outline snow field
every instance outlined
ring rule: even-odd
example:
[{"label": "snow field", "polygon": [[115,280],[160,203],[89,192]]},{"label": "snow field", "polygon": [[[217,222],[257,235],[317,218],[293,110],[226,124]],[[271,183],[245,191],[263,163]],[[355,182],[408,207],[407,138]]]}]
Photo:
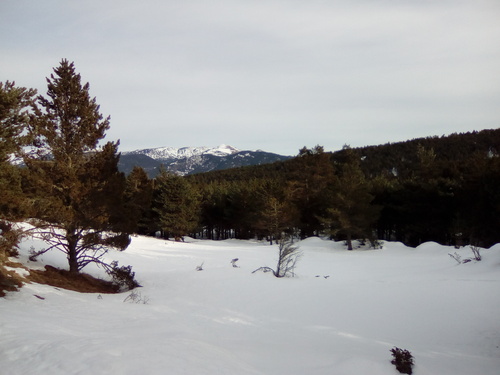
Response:
[{"label": "snow field", "polygon": [[[382,250],[357,249],[349,253],[341,243],[312,238],[299,242],[302,256],[297,265],[295,278],[278,279],[267,273],[250,273],[261,266],[275,267],[278,247],[263,242],[231,240],[217,242],[188,239],[183,243],[135,236],[131,245],[124,253],[110,252],[108,258],[119,260],[121,266],[131,264],[142,287],[137,289],[139,303],[124,301],[130,292],[114,295],[83,294],[38,284],[30,284],[0,300],[0,374],[15,374],[331,374],[338,375],[369,374],[397,374],[389,350],[395,346],[409,350],[415,358],[414,375],[498,374],[500,367],[500,323],[498,317],[500,305],[500,245],[482,251],[483,261],[458,264],[447,255],[456,251],[464,258],[473,256],[469,248],[457,249],[427,242],[414,250],[398,243],[385,242]],[[47,264],[66,267],[63,253],[45,253],[38,263],[29,262],[30,267]],[[40,242],[26,241],[21,249],[23,263],[30,247],[43,248]],[[84,271],[102,276],[102,270],[88,266]],[[237,268],[233,268],[229,262],[238,257]],[[203,263],[203,271],[194,270]]]}]

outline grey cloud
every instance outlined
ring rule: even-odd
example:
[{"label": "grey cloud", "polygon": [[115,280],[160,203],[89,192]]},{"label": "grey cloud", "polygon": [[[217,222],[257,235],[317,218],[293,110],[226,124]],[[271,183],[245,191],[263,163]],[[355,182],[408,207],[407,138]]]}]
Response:
[{"label": "grey cloud", "polygon": [[112,115],[110,137],[121,138],[123,149],[160,146],[213,145],[225,143],[241,148],[260,148],[293,155],[303,145],[323,144],[328,149],[340,148],[344,143],[358,146],[423,136],[498,127],[500,91],[499,3],[495,1],[265,1],[123,1],[116,3],[92,0],[83,2],[50,1],[33,3],[21,0],[1,4],[0,18],[3,35],[10,29],[17,30],[12,38],[0,40],[0,53],[7,57],[0,62],[0,80],[13,79],[26,85],[44,89],[45,79],[63,56],[74,61],[83,78],[91,83],[92,94],[96,95],[103,111]]}]

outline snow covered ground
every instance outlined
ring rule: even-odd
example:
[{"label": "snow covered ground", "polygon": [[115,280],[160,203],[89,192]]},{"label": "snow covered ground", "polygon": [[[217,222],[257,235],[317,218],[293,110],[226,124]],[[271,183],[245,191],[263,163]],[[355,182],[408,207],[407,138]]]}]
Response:
[{"label": "snow covered ground", "polygon": [[[448,254],[456,251],[464,258],[473,256],[469,248],[457,250],[429,242],[413,250],[398,243],[385,243],[383,249],[346,251],[343,244],[312,237],[299,243],[303,255],[297,266],[295,278],[278,279],[267,273],[250,273],[261,265],[275,267],[277,248],[261,242],[229,240],[220,242],[192,240],[181,243],[137,236],[124,253],[110,252],[109,259],[118,259],[121,265],[131,264],[142,287],[137,289],[136,303],[127,298],[131,292],[114,295],[83,294],[38,284],[25,285],[21,291],[0,299],[0,374],[190,374],[294,374],[373,375],[399,374],[391,363],[390,349],[396,346],[410,351],[415,359],[414,375],[498,375],[500,371],[500,245],[482,251],[483,261],[458,264]],[[40,261],[28,265],[41,268],[46,264],[66,267],[63,253],[52,252],[43,255]],[[42,243],[29,241],[22,244],[22,258],[25,263],[29,247],[42,248]],[[98,275],[103,271],[89,267],[87,272]],[[229,262],[237,257],[239,268],[233,268]],[[203,271],[194,270],[203,263]]]}]

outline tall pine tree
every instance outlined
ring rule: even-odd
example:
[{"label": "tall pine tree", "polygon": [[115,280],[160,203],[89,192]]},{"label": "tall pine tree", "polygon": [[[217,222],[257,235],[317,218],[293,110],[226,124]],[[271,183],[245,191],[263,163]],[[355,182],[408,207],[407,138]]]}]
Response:
[{"label": "tall pine tree", "polygon": [[198,194],[195,190],[185,178],[167,172],[163,169],[155,180],[155,185],[153,203],[153,209],[158,215],[159,226],[165,234],[174,237],[176,241],[182,240],[184,236],[195,231],[199,221],[200,202]]},{"label": "tall pine tree", "polygon": [[37,99],[39,107],[35,107],[35,115],[29,129],[35,152],[25,155],[24,160],[30,172],[30,184],[35,218],[33,222],[37,228],[35,235],[47,242],[50,246],[45,250],[58,249],[67,255],[70,272],[77,273],[91,262],[107,266],[101,259],[110,246],[122,250],[128,246],[130,239],[122,220],[124,213],[123,195],[125,187],[125,176],[118,171],[117,165],[119,157],[117,153],[118,142],[108,142],[102,146],[98,145],[109,128],[109,117],[104,119],[100,112],[95,98],[91,98],[89,92],[89,83],[82,85],[80,75],[75,72],[74,64],[63,59],[48,80],[48,99],[40,95]]},{"label": "tall pine tree", "polygon": [[360,165],[359,158],[355,151],[345,146],[346,160],[339,169],[339,175],[334,179],[329,187],[329,205],[326,215],[320,218],[332,235],[338,235],[347,241],[348,250],[353,250],[352,241],[355,237],[369,238],[372,239],[372,228],[379,214],[379,208],[371,204],[374,198],[370,192],[370,185],[361,169]]},{"label": "tall pine tree", "polygon": [[142,234],[148,234],[151,232],[150,227],[153,220],[153,215],[151,210],[153,191],[153,185],[152,180],[149,179],[147,173],[140,166],[135,166],[131,172],[127,177],[125,196],[127,207],[129,212],[127,218],[130,225],[130,230]]}]

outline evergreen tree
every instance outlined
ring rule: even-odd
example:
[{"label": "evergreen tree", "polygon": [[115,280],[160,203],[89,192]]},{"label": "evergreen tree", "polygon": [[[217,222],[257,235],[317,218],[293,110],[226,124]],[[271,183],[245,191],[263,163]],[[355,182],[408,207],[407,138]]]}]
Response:
[{"label": "evergreen tree", "polygon": [[291,178],[286,189],[286,193],[297,208],[298,216],[297,225],[300,232],[300,237],[305,238],[318,234],[322,227],[319,217],[325,214],[327,188],[331,183],[335,170],[330,157],[330,153],[325,153],[322,146],[317,145],[311,150],[305,147],[300,150],[294,168]]},{"label": "evergreen tree", "polygon": [[147,173],[141,167],[135,166],[131,172],[127,177],[125,195],[126,204],[129,212],[127,220],[130,224],[130,230],[137,233],[146,234],[150,232],[151,222],[152,220],[151,209],[153,190],[152,180],[149,179]]},{"label": "evergreen tree", "polygon": [[469,173],[465,176],[464,187],[458,194],[460,226],[458,230],[467,242],[477,246],[488,247],[500,242],[500,157],[499,156],[476,155],[468,164]]},{"label": "evergreen tree", "polygon": [[217,240],[225,238],[224,234],[226,227],[230,225],[226,220],[225,212],[227,212],[226,208],[228,204],[226,183],[218,182],[212,182],[206,185],[201,185],[201,201],[200,206],[201,210],[200,217],[200,222],[205,230],[205,234],[208,239],[217,239]]},{"label": "evergreen tree", "polygon": [[9,161],[10,157],[20,151],[21,146],[24,144],[23,134],[29,120],[29,109],[33,102],[33,97],[36,93],[36,90],[16,87],[14,82],[7,81],[5,84],[0,81],[0,219],[4,219],[13,220],[22,218],[24,214],[20,172],[18,168],[12,165]]},{"label": "evergreen tree", "polygon": [[457,208],[457,201],[455,195],[460,188],[460,183],[456,178],[447,177],[448,172],[438,160],[433,148],[426,148],[418,143],[415,152],[416,159],[412,171],[404,178],[400,178],[400,183],[398,187],[385,202],[386,208],[383,213],[385,220],[388,213],[392,214],[392,221],[398,229],[397,239],[411,246],[418,246],[421,242],[432,241],[449,244],[453,241],[454,235],[457,231],[453,229]]},{"label": "evergreen tree", "polygon": [[164,233],[170,235],[179,241],[186,235],[195,231],[199,221],[199,197],[197,193],[186,179],[180,176],[174,175],[162,170],[158,176],[156,176],[153,203],[153,209],[158,215],[159,226]]},{"label": "evergreen tree", "polygon": [[19,150],[21,143],[21,136],[27,125],[30,116],[29,109],[33,102],[33,98],[36,93],[35,89],[28,89],[21,87],[16,87],[14,82],[7,81],[4,83],[0,82],[0,162],[4,162],[8,160],[9,156]]},{"label": "evergreen tree", "polygon": [[347,159],[340,169],[340,174],[329,187],[330,195],[330,200],[326,215],[321,218],[322,222],[326,225],[332,235],[339,235],[347,240],[348,250],[353,250],[352,241],[355,236],[372,238],[372,227],[378,216],[378,208],[372,205],[373,197],[370,193],[370,186],[363,173],[360,166],[359,158],[353,150],[345,148]]},{"label": "evergreen tree", "polygon": [[241,181],[233,182],[230,185],[227,196],[227,203],[225,213],[225,220],[229,228],[233,229],[235,238],[242,239],[248,239],[254,237],[256,228],[255,224],[258,219],[260,208],[262,206],[259,194],[262,181],[258,179],[253,178],[245,182]]},{"label": "evergreen tree", "polygon": [[117,151],[118,143],[108,142],[102,146],[98,146],[109,127],[109,118],[103,119],[95,98],[91,98],[89,92],[89,84],[82,85],[80,75],[75,72],[74,64],[63,59],[48,80],[48,99],[40,95],[37,100],[40,107],[35,107],[35,116],[29,127],[34,153],[25,154],[24,160],[29,170],[29,184],[36,220],[32,221],[36,228],[35,235],[48,243],[49,247],[44,250],[58,249],[67,255],[70,272],[77,273],[88,264],[92,262],[108,267],[101,259],[110,246],[122,250],[126,248],[130,241],[123,219],[124,215],[123,195],[125,186],[125,176],[117,171],[118,157]]},{"label": "evergreen tree", "polygon": [[26,202],[22,192],[20,170],[9,162],[11,155],[17,153],[23,144],[23,132],[29,120],[29,108],[37,91],[30,89],[16,87],[14,82],[8,82],[4,83],[0,82],[0,287],[0,295],[2,295],[2,289],[12,283],[7,270],[3,265],[7,260],[9,256],[16,254],[16,247],[20,239],[21,231],[14,228],[11,222],[17,220],[26,218]]},{"label": "evergreen tree", "polygon": [[277,242],[281,239],[284,234],[293,235],[293,227],[297,219],[298,214],[295,205],[292,204],[289,199],[286,199],[285,192],[273,191],[267,185],[264,194],[263,193],[264,198],[263,202],[256,225],[258,229],[268,237],[271,245],[273,244],[273,239]]}]

